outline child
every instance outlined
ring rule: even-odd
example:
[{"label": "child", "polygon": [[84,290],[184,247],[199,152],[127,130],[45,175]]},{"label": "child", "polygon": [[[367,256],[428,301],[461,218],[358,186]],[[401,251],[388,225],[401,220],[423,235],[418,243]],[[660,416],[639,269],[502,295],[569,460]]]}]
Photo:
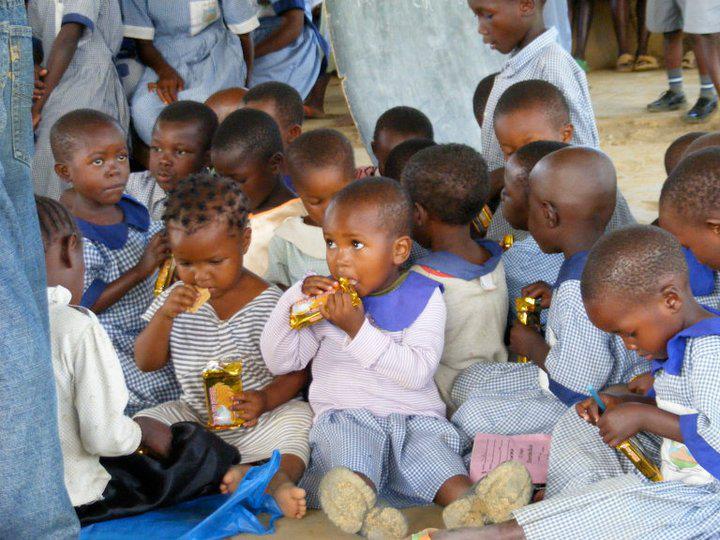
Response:
[{"label": "child", "polygon": [[276,81],[270,81],[256,85],[250,89],[243,99],[244,107],[260,110],[270,115],[276,122],[280,130],[285,150],[298,137],[302,134],[302,128],[304,117],[303,103],[301,95],[292,86]]},{"label": "child", "polygon": [[205,105],[211,108],[217,117],[218,123],[222,123],[231,113],[242,108],[243,99],[247,92],[247,89],[240,87],[234,87],[221,90],[213,94],[205,101]]},{"label": "child", "polygon": [[[268,459],[276,447],[283,453],[280,468],[269,489],[286,516],[300,519],[305,513],[305,492],[294,485],[304,472],[309,455],[308,436],[312,415],[308,404],[295,399],[307,379],[306,372],[292,373],[274,378],[265,365],[259,349],[260,332],[281,294],[279,290],[243,268],[243,256],[249,244],[247,200],[236,183],[227,178],[198,173],[182,181],[170,195],[164,217],[168,230],[168,240],[177,264],[180,281],[157,298],[142,317],[148,324],[136,341],[135,354],[138,367],[145,372],[163,369],[171,360],[182,388],[181,399],[141,411],[138,417],[149,417],[169,425],[186,420],[207,425],[208,419],[202,376],[206,364],[226,358],[242,359],[242,395],[236,399],[245,426],[217,432],[220,437],[240,450],[242,464]],[[234,468],[225,477],[222,490],[233,491],[243,476]],[[197,311],[187,312],[197,301],[199,288],[209,289],[210,297]]]},{"label": "child", "polygon": [[473,112],[479,127],[482,129],[482,127],[484,120],[485,109],[493,87],[495,79],[498,74],[497,72],[484,77],[478,84],[473,95]]},{"label": "child", "polygon": [[[498,144],[506,160],[519,148],[530,142],[539,140],[560,141],[567,143],[576,140],[574,125],[571,121],[572,115],[571,107],[560,89],[548,82],[536,79],[519,82],[509,87],[500,97],[494,110],[494,129]],[[625,199],[618,189],[616,208],[608,227],[612,230],[635,222]],[[488,233],[489,237],[498,239],[512,231],[501,217],[496,213]],[[522,233],[517,239],[524,237]]]},{"label": "child", "polygon": [[664,158],[664,166],[667,175],[670,175],[673,170],[683,157],[684,154],[690,144],[700,137],[706,134],[708,132],[690,132],[692,133],[687,133],[675,139],[667,149]]},{"label": "child", "polygon": [[395,180],[400,181],[402,173],[410,159],[416,154],[422,150],[437,145],[434,141],[427,139],[411,139],[398,145],[388,154],[384,168],[385,176]]},{"label": "child", "polygon": [[[714,309],[720,309],[720,215],[718,211],[720,204],[720,191],[717,179],[717,171],[720,166],[720,148],[715,147],[698,151],[687,156],[675,167],[663,186],[660,198],[660,226],[673,234],[683,246],[689,249],[695,259],[713,271],[714,278],[709,282],[714,285],[709,287],[702,293],[694,292],[699,302]],[[702,269],[692,264],[690,276],[691,286],[701,278]]]},{"label": "child", "polygon": [[720,132],[716,131],[703,134],[690,143],[687,147],[683,155],[685,157],[700,150],[707,148],[720,146]]},{"label": "child", "polygon": [[287,152],[286,162],[288,171],[304,207],[303,215],[289,217],[276,229],[268,249],[268,268],[264,278],[286,289],[304,278],[309,272],[324,276],[330,275],[326,260],[326,243],[321,231],[326,208],[335,194],[354,180],[354,153],[350,142],[339,132],[328,129],[318,129],[302,135],[291,144]]},{"label": "child", "polygon": [[[668,234],[657,228],[636,226],[608,234],[592,250],[582,277],[582,297],[592,321],[599,327],[620,336],[627,347],[649,359],[657,376],[653,396],[599,394],[608,409],[602,416],[591,398],[577,405],[577,415],[591,424],[561,439],[554,434],[550,461],[561,460],[563,469],[585,476],[585,486],[570,485],[561,494],[513,512],[514,520],[479,531],[465,531],[474,538],[496,538],[501,531],[508,538],[529,538],[552,537],[584,538],[597,536],[634,538],[654,534],[669,538],[715,537],[720,530],[720,470],[720,433],[717,427],[717,381],[720,374],[717,359],[720,346],[720,317],[696,303],[689,288],[687,269],[679,244]],[[618,443],[643,431],[663,439],[660,453],[663,482],[650,482],[640,475],[628,460],[614,449]],[[438,533],[433,539],[464,537]]]},{"label": "child", "polygon": [[580,298],[580,277],[589,249],[603,234],[615,206],[616,181],[615,170],[609,158],[598,151],[582,147],[571,147],[558,150],[539,161],[530,175],[528,223],[531,234],[545,253],[563,253],[565,259],[552,289],[546,283],[545,290],[536,294],[545,302],[552,296],[545,337],[534,327],[515,324],[510,333],[511,352],[530,358],[531,364],[477,365],[471,368],[476,382],[475,388],[452,419],[471,438],[478,432],[508,434],[549,432],[566,409],[586,397],[588,385],[601,389],[614,384],[624,383],[647,369],[637,356],[624,350],[618,338],[595,328],[588,318]]},{"label": "child", "polygon": [[146,68],[131,102],[133,124],[142,141],[149,145],[156,120],[164,106],[178,100],[191,100],[202,102],[219,90],[246,85],[252,61],[252,43],[250,34],[259,24],[256,14],[256,3],[252,0],[237,0],[230,2],[184,0],[170,3],[164,0],[122,0],[125,37],[135,39],[139,58]]},{"label": "child", "polygon": [[[47,277],[52,356],[57,396],[59,432],[63,456],[65,483],[70,500],[83,524],[105,518],[127,515],[215,492],[237,455],[237,451],[217,440],[213,434],[185,431],[187,441],[192,440],[191,452],[185,452],[184,440],[176,439],[170,429],[149,419],[132,420],[122,414],[129,399],[120,364],[110,339],[92,312],[76,306],[82,295],[84,266],[81,236],[74,219],[62,205],[48,198],[37,197],[36,202],[45,255]],[[163,468],[169,473],[148,478],[142,476],[142,457],[128,457],[140,447],[163,459]],[[180,466],[194,473],[192,481],[174,473]]]},{"label": "child", "polygon": [[[403,189],[394,180],[380,178],[355,181],[336,194],[326,212],[323,230],[328,247],[327,256],[332,278],[312,275],[285,292],[263,331],[260,348],[272,373],[280,374],[302,369],[312,361],[311,405],[316,415],[310,434],[312,462],[303,480],[312,506],[321,506],[331,521],[347,533],[361,532],[371,538],[403,538],[408,528],[401,513],[391,507],[375,506],[379,497],[396,506],[436,503],[449,506],[443,515],[449,528],[467,519],[472,522],[486,518],[475,505],[484,495],[473,489],[467,497],[462,497],[471,485],[459,454],[464,441],[445,418],[445,408],[432,379],[442,354],[446,310],[439,283],[417,273],[400,274],[399,267],[409,257],[412,205]],[[289,307],[305,296],[334,292],[320,310],[325,320],[298,331],[288,325]],[[529,498],[529,479],[523,467],[508,465],[508,482],[492,486],[508,497],[495,510],[501,513]],[[363,302],[355,306],[348,293],[335,290],[336,278],[349,278]]]},{"label": "child", "polygon": [[[536,141],[521,147],[509,157],[504,170],[504,186],[501,194],[503,215],[514,231],[528,231],[529,183],[529,176],[536,164],[546,156],[569,145],[565,143],[553,141]],[[563,255],[558,253],[544,254],[531,235],[518,240],[502,256],[505,271],[509,303],[509,319],[512,323],[516,317],[515,299],[522,296],[523,289],[537,282],[551,283],[556,280],[563,262]],[[547,319],[547,310],[542,310],[541,321],[543,326]]]},{"label": "child", "polygon": [[[37,142],[32,164],[35,192],[57,200],[65,189],[53,168],[54,163],[50,142],[50,131],[55,122],[66,113],[79,108],[92,107],[106,113],[116,119],[123,129],[128,128],[129,114],[123,89],[113,62],[113,56],[119,52],[122,39],[122,20],[118,0],[65,1],[33,0],[28,4],[28,14],[34,37],[41,41],[45,60],[44,93],[33,104],[32,110]],[[16,157],[30,161],[30,155]]]},{"label": "child", "polygon": [[447,320],[445,328],[445,346],[434,380],[451,416],[456,409],[449,396],[457,374],[476,363],[503,362],[507,360],[507,353],[503,341],[508,309],[503,266],[501,262],[502,249],[497,243],[485,240],[476,241],[470,237],[470,223],[484,205],[489,187],[487,168],[482,156],[465,145],[447,144],[429,148],[418,153],[410,161],[402,176],[402,184],[408,191],[415,208],[414,239],[432,252],[416,262],[412,270],[440,282],[444,287],[444,298],[447,309]]},{"label": "child", "polygon": [[171,366],[151,375],[140,373],[133,360],[133,343],[145,324],[139,317],[153,299],[153,276],[158,266],[168,255],[160,224],[151,222],[147,209],[131,197],[123,195],[129,175],[129,163],[125,134],[114,119],[98,111],[82,109],[67,114],[57,121],[51,132],[51,145],[56,162],[55,169],[60,178],[72,185],[73,190],[68,202],[84,239],[83,248],[86,268],[81,305],[94,311],[113,342],[119,356],[130,395],[126,413],[131,414],[142,408],[177,398],[180,391]]},{"label": "child", "polygon": [[366,167],[358,169],[356,177],[375,176],[378,172],[382,174],[387,156],[394,147],[407,140],[419,138],[434,140],[433,126],[427,116],[415,108],[404,106],[396,106],[383,113],[378,119],[375,126],[371,147],[377,163],[377,167]]},{"label": "child", "polygon": [[258,275],[265,275],[268,267],[268,247],[276,229],[289,217],[303,215],[303,204],[288,188],[282,178],[283,149],[281,136],[276,122],[265,112],[249,109],[242,109],[231,114],[219,127],[212,143],[212,163],[216,172],[237,181],[248,200],[252,238],[249,249],[244,259],[245,268]]},{"label": "child", "polygon": [[162,219],[168,192],[174,188],[180,180],[194,173],[199,172],[210,164],[210,145],[218,124],[217,116],[208,106],[194,101],[182,100],[168,105],[159,115],[153,130],[150,146],[149,171],[130,174],[125,193],[134,198],[148,209],[152,220],[158,221]]}]

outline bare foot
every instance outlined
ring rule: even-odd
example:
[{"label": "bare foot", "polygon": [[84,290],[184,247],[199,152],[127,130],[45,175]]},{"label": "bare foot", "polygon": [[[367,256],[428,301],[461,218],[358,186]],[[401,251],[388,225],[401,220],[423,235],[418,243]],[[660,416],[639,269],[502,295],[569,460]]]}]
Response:
[{"label": "bare foot", "polygon": [[306,494],[305,490],[297,486],[291,482],[286,482],[277,487],[272,495],[285,516],[289,518],[300,519],[305,516],[307,510],[306,501]]},{"label": "bare foot", "polygon": [[246,465],[235,465],[228,470],[222,480],[220,487],[220,492],[223,494],[233,493],[237,488],[244,477],[250,469],[250,466]]}]

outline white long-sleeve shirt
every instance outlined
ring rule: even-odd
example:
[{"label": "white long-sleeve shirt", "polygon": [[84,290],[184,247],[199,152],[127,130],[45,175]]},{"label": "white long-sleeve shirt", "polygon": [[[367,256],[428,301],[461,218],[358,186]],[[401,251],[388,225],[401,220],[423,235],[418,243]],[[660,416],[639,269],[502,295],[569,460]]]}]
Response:
[{"label": "white long-sleeve shirt", "polygon": [[345,332],[327,321],[322,321],[299,331],[289,328],[289,315],[291,305],[303,298],[300,282],[288,290],[281,298],[266,325],[261,338],[261,351],[268,367],[273,374],[278,375],[302,369],[312,360],[312,380],[309,396],[309,400],[317,419],[322,413],[330,410],[365,409],[380,417],[396,413],[410,415],[445,417],[445,406],[440,397],[433,378],[443,352],[446,308],[439,288],[433,292],[424,310],[410,326],[399,332],[388,332],[375,327],[367,319],[353,340]]},{"label": "white long-sleeve shirt", "polygon": [[58,425],[64,465],[65,485],[74,507],[98,501],[111,477],[98,461],[101,456],[109,457],[127,455],[135,451],[141,442],[140,426],[123,413],[128,401],[128,393],[119,361],[110,339],[94,315],[87,310],[70,306],[71,293],[58,285],[48,289],[52,359],[58,404]]}]

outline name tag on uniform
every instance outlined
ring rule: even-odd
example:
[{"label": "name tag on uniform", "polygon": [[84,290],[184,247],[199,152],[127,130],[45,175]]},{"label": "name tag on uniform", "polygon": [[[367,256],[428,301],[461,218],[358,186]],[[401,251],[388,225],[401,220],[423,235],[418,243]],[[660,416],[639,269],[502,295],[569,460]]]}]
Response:
[{"label": "name tag on uniform", "polygon": [[220,18],[220,9],[217,0],[192,0],[190,3],[190,35],[195,36]]}]

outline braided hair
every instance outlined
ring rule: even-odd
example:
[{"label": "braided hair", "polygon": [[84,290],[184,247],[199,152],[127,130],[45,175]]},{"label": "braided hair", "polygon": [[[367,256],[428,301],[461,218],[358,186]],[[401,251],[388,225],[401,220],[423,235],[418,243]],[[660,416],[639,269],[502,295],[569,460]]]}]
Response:
[{"label": "braided hair", "polygon": [[44,249],[46,251],[55,242],[60,239],[75,234],[79,239],[81,236],[74,218],[67,209],[60,203],[52,199],[45,197],[36,195],[35,200],[37,212]]},{"label": "braided hair", "polygon": [[172,222],[181,226],[188,234],[192,234],[201,228],[218,219],[224,219],[230,229],[240,233],[248,226],[249,210],[249,204],[238,183],[226,177],[213,175],[204,172],[191,175],[185,179],[181,180],[175,188],[169,192],[163,219],[166,224]]}]

